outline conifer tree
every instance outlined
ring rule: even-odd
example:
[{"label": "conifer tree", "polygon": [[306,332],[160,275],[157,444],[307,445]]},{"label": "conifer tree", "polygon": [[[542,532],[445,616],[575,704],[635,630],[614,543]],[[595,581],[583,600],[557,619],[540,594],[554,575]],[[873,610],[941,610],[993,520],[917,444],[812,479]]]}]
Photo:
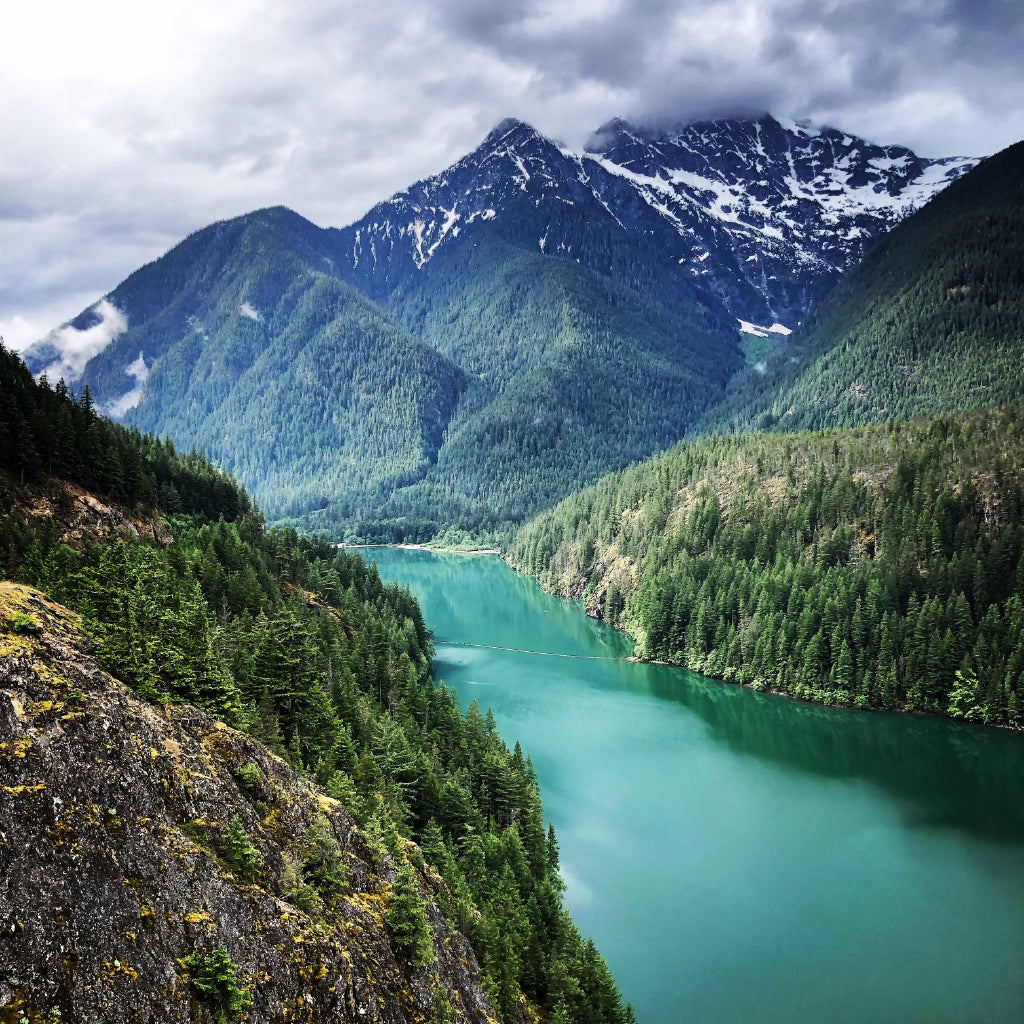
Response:
[{"label": "conifer tree", "polygon": [[414,967],[422,968],[436,959],[424,904],[414,880],[411,868],[403,863],[399,868],[391,887],[387,923],[399,945],[409,951]]}]

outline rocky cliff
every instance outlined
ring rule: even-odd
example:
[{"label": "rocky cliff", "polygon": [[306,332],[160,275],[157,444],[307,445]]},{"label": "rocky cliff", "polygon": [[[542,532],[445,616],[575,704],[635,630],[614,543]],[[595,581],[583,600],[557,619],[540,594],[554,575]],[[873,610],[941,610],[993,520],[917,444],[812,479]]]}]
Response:
[{"label": "rocky cliff", "polygon": [[[0,1021],[149,1022],[232,1020],[239,1015],[226,995],[235,990],[242,1021],[484,1021],[493,1017],[473,951],[433,904],[442,882],[409,845],[416,888],[424,899],[436,960],[418,968],[416,952],[401,944],[388,922],[397,864],[367,841],[346,810],[253,740],[189,706],[150,706],[100,668],[76,617],[31,589],[0,583]],[[286,899],[288,869],[307,856],[315,830],[340,855],[343,884],[310,915]],[[250,851],[246,870],[230,855],[240,827]]]},{"label": "rocky cliff", "polygon": [[172,540],[159,512],[153,511],[147,515],[130,513],[121,506],[103,501],[73,482],[55,478],[28,486],[18,485],[10,475],[2,474],[0,478],[0,507],[10,510],[36,533],[52,528],[63,542],[78,550],[86,543],[104,544],[119,538],[130,540],[142,539],[165,548]]}]

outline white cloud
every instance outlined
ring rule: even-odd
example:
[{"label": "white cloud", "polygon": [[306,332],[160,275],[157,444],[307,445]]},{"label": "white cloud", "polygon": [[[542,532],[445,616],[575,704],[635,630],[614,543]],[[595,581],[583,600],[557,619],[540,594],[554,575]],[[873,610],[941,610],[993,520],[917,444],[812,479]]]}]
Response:
[{"label": "white cloud", "polygon": [[248,302],[243,302],[239,307],[239,313],[243,316],[258,322],[262,320],[261,314]]},{"label": "white cloud", "polygon": [[125,370],[126,375],[133,378],[136,383],[134,387],[118,399],[106,405],[102,411],[107,415],[117,419],[121,418],[128,410],[135,407],[142,397],[143,386],[149,372],[142,351],[137,358]]},{"label": "white cloud", "polygon": [[19,352],[23,350],[38,339],[45,329],[42,323],[31,321],[16,313],[10,320],[0,320],[0,337],[8,349]]},{"label": "white cloud", "polygon": [[522,116],[549,135],[577,145],[610,116],[670,120],[754,110],[836,124],[879,142],[904,142],[926,155],[988,153],[1024,136],[1023,18],[1006,13],[1015,5],[957,0],[863,0],[848,4],[793,0],[428,0],[418,6],[392,0],[368,4],[347,0],[219,0],[186,0],[156,7],[123,0],[97,0],[87,5],[21,4],[3,12],[5,52],[0,75],[0,320],[14,336],[58,306],[71,316],[71,296],[104,294],[140,264],[156,258],[193,229],[265,205],[286,204],[323,226],[348,223],[387,195],[451,162],[474,146],[504,115]]},{"label": "white cloud", "polygon": [[104,297],[89,310],[99,319],[86,329],[78,329],[68,324],[51,331],[39,345],[54,349],[56,357],[44,370],[52,383],[62,377],[69,384],[79,379],[88,360],[102,351],[118,336],[128,328],[127,317]]}]

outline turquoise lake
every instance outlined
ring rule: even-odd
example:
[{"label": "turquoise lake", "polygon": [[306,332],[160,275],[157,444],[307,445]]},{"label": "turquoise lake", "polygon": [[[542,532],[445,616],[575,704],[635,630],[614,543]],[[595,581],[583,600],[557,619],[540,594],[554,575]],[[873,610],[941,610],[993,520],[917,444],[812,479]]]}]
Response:
[{"label": "turquoise lake", "polygon": [[[509,748],[519,740],[538,770],[545,810],[558,832],[569,907],[582,933],[593,937],[642,1024],[782,1024],[1024,1021],[1024,736],[938,719],[821,708],[705,679],[680,669],[615,660],[631,653],[629,639],[584,615],[581,605],[553,598],[495,557],[372,548],[382,578],[408,583],[437,639],[434,678],[456,688],[464,708],[473,699],[492,711]],[[454,642],[582,656],[589,660],[459,646]]]}]

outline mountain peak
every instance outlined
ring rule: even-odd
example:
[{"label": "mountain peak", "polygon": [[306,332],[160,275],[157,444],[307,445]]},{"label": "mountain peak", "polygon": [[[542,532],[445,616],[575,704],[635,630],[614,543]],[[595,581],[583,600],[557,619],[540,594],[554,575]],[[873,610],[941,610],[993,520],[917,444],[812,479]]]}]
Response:
[{"label": "mountain peak", "polygon": [[[691,121],[671,128],[637,124],[617,115],[598,127],[581,152],[571,153],[519,118],[509,116],[494,126],[477,148],[437,175],[411,185],[344,230],[340,248],[356,280],[389,280],[394,255],[401,254],[421,270],[442,246],[461,245],[485,223],[546,254],[558,253],[586,261],[578,230],[566,227],[573,216],[608,222],[609,229],[628,233],[685,273],[690,283],[746,322],[794,326],[804,318],[811,303],[885,231],[969,167],[973,160],[946,161],[936,168],[904,147],[875,145],[837,128],[777,118],[767,112]],[[533,207],[527,230],[523,209]]]},{"label": "mountain peak", "polygon": [[584,145],[584,152],[598,155],[603,154],[624,143],[649,139],[651,133],[645,129],[634,125],[621,116],[616,116],[597,128]]},{"label": "mountain peak", "polygon": [[488,134],[481,145],[481,148],[505,141],[516,141],[526,138],[544,138],[538,130],[528,123],[515,117],[506,117],[495,126]]}]

